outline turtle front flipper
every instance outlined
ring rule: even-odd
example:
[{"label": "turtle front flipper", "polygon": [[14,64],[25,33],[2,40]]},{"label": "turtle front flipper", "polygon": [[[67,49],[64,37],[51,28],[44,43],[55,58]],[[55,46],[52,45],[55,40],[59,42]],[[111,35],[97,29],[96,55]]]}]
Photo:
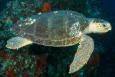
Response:
[{"label": "turtle front flipper", "polygon": [[84,36],[81,38],[79,45],[80,44],[78,47],[77,52],[76,52],[73,60],[71,64],[70,65],[69,73],[73,73],[77,71],[83,67],[88,61],[94,49],[94,42],[92,38],[86,35],[82,35]]},{"label": "turtle front flipper", "polygon": [[32,43],[33,42],[29,40],[21,37],[14,37],[10,39],[7,41],[7,43],[6,47],[12,49],[16,49],[20,48],[24,46]]}]

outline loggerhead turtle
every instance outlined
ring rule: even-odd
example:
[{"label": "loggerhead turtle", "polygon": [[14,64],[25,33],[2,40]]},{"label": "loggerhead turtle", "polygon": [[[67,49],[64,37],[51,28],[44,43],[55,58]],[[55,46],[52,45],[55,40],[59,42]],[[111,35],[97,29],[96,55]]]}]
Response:
[{"label": "loggerhead turtle", "polygon": [[90,57],[94,49],[94,42],[92,38],[85,34],[92,33],[104,33],[109,31],[110,29],[111,31],[111,27],[110,23],[102,19],[94,18],[87,18],[83,15],[80,13],[74,11],[64,10],[59,10],[61,11],[56,11],[45,13],[40,13],[37,15],[30,17],[27,18],[23,20],[21,20],[14,25],[12,29],[17,35],[17,37],[14,37],[8,40],[7,43],[6,47],[12,49],[17,49],[21,47],[25,46],[29,44],[34,43],[41,45],[47,46],[58,47],[71,46],[77,44],[79,44],[78,49],[76,49],[76,52],[73,60],[71,64],[70,63],[69,73],[73,73],[77,71],[85,65]]}]

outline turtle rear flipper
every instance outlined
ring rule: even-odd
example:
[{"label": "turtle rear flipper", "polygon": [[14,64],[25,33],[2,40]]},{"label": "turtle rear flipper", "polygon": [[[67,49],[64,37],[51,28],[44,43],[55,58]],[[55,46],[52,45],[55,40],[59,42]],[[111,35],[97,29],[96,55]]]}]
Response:
[{"label": "turtle rear flipper", "polygon": [[16,49],[20,48],[24,46],[32,43],[33,42],[29,40],[21,37],[14,37],[10,39],[7,41],[7,43],[6,47],[12,49]]},{"label": "turtle rear flipper", "polygon": [[92,38],[86,35],[83,35],[83,38],[82,36],[81,40],[79,44],[81,45],[79,45],[76,53],[75,54],[73,61],[70,65],[69,73],[73,73],[77,71],[83,67],[88,61],[94,49],[94,42]]}]

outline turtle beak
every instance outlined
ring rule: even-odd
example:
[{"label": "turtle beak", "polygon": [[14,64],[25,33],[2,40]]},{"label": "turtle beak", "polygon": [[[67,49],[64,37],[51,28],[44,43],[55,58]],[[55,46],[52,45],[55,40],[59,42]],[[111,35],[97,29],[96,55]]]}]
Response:
[{"label": "turtle beak", "polygon": [[110,23],[107,23],[107,27],[108,31],[111,31],[112,29],[112,27]]},{"label": "turtle beak", "polygon": [[103,25],[107,31],[111,31],[112,29],[112,27],[110,23],[106,21],[105,21]]}]

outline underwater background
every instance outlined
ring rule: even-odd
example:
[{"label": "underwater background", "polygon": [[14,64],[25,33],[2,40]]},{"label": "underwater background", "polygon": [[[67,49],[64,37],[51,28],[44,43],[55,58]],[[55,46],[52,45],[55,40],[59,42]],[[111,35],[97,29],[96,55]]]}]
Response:
[{"label": "underwater background", "polygon": [[[0,0],[0,77],[115,77],[115,27],[115,0]],[[14,36],[13,33],[8,31],[17,21],[27,17],[30,16],[34,15],[40,12],[45,13],[43,12],[48,12],[56,10],[68,10],[66,9],[79,12],[83,14],[87,17],[91,17],[102,18],[109,21],[111,23],[112,27],[112,31],[109,32],[105,34],[90,34],[94,40],[95,44],[95,48],[88,62],[83,68],[76,72],[72,74],[68,74],[68,66],[71,62],[73,56],[75,52],[70,52],[75,50],[77,47],[77,45],[65,48],[66,47],[58,48],[50,47],[46,47],[34,44],[26,46],[17,50],[12,50],[5,47],[6,43],[8,39]]]}]

